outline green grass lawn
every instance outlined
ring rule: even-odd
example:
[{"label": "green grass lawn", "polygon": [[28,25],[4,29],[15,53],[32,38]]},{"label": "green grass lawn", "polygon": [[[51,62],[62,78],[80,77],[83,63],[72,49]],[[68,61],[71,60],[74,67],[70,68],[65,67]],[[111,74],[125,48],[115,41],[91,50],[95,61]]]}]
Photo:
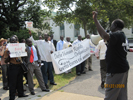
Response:
[{"label": "green grass lawn", "polygon": [[[77,69],[73,68],[71,73],[65,74],[67,73],[59,74],[60,75],[54,74],[54,79],[56,84],[57,82],[57,85],[53,85],[55,86],[48,84],[49,85],[49,89],[53,90],[57,90],[62,87],[66,85],[71,81],[75,79],[76,75],[76,71],[75,70]],[[35,87],[39,87],[38,81],[37,80],[35,76],[34,77],[34,81],[33,79],[34,83],[35,85],[36,83]],[[2,74],[0,74],[0,82],[2,82]],[[26,79],[24,78],[23,78],[24,80]],[[24,83],[25,85],[25,80]]]},{"label": "green grass lawn", "polygon": [[[76,68],[73,68],[71,73],[65,74],[67,73],[59,74],[60,75],[54,74],[54,79],[56,84],[57,82],[57,85],[53,85],[55,86],[48,84],[49,88],[49,89],[53,90],[57,90],[62,87],[66,85],[71,81],[75,79],[76,75],[76,70],[75,72]],[[38,81],[37,80],[35,76],[34,77],[34,84],[36,84],[35,87],[39,87]]]}]

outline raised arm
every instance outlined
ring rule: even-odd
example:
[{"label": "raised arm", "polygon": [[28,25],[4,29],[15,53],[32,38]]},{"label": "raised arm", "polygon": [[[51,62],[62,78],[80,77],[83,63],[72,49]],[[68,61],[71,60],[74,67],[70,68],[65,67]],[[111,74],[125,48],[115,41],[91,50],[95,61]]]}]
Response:
[{"label": "raised arm", "polygon": [[93,18],[98,31],[101,37],[105,40],[109,40],[109,34],[106,33],[108,32],[105,32],[104,28],[103,28],[97,19],[97,14],[99,14],[95,11],[91,12],[93,13]]},{"label": "raised arm", "polygon": [[30,30],[29,31],[30,38],[29,39],[34,43],[32,44],[37,45],[37,40],[34,40],[34,39]]}]

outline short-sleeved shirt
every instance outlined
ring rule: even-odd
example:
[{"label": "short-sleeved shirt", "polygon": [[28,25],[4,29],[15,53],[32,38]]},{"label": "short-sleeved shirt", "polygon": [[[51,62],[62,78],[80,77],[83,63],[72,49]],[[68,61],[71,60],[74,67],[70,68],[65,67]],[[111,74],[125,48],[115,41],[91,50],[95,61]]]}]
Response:
[{"label": "short-sleeved shirt", "polygon": [[[10,61],[9,62],[13,64],[21,64],[21,62],[17,62],[18,58],[17,57],[15,58],[10,58]],[[4,59],[8,58],[8,50],[9,49],[5,50]]]},{"label": "short-sleeved shirt", "polygon": [[126,37],[124,33],[125,32],[119,31],[115,31],[117,32],[110,33],[110,38],[107,45],[106,57],[107,67],[107,73],[123,73],[129,70],[129,65],[127,60],[127,56],[126,58],[127,54],[126,47],[121,45],[124,43],[126,43]]}]

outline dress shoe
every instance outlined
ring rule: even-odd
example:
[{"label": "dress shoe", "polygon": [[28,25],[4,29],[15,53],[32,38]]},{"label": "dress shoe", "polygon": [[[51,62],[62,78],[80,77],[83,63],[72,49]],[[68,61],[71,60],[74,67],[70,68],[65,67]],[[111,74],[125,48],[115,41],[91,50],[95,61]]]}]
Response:
[{"label": "dress shoe", "polygon": [[26,94],[18,96],[19,97],[28,97],[28,95],[24,95]]},{"label": "dress shoe", "polygon": [[49,83],[52,85],[58,85],[55,83]]},{"label": "dress shoe", "polygon": [[80,74],[86,74],[86,72],[84,71]]},{"label": "dress shoe", "polygon": [[31,95],[35,95],[35,93],[33,92],[31,92]]},{"label": "dress shoe", "polygon": [[81,75],[79,71],[77,74],[79,77]]},{"label": "dress shoe", "polygon": [[41,91],[50,92],[50,90],[49,89],[45,89]]},{"label": "dress shoe", "polygon": [[46,83],[45,85],[46,89],[49,89],[48,85]]},{"label": "dress shoe", "polygon": [[101,86],[101,88],[104,88],[104,81],[102,81]]},{"label": "dress shoe", "polygon": [[91,69],[89,69],[89,71],[94,71]]},{"label": "dress shoe", "polygon": [[9,88],[7,87],[3,87],[3,90],[9,90]]}]

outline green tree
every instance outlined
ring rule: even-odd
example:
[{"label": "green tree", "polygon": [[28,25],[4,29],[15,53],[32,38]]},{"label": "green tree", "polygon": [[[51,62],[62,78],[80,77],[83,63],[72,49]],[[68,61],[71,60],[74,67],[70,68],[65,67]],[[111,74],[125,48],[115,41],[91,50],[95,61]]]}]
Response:
[{"label": "green tree", "polygon": [[[57,25],[59,25],[65,21],[70,22],[68,23],[80,24],[80,25],[84,30],[85,35],[87,34],[87,30],[89,30],[90,33],[96,33],[96,28],[94,24],[94,22],[92,18],[92,11],[96,8],[98,9],[99,15],[98,19],[104,28],[105,28],[109,27],[111,23],[114,19],[119,18],[123,20],[124,20],[125,24],[126,27],[130,27],[132,22],[132,16],[133,10],[132,12],[133,4],[133,0],[45,0],[44,3],[46,5],[50,8],[48,9],[53,9],[58,8],[57,14],[56,15],[53,19]],[[72,10],[72,6],[76,7],[74,8],[76,9]]]},{"label": "green tree", "polygon": [[5,29],[6,30],[13,31],[17,31],[21,29],[25,29],[25,21],[33,21],[33,27],[42,29],[40,28],[44,27],[43,24],[44,18],[49,15],[49,14],[50,13],[45,10],[41,10],[41,5],[39,1],[40,0],[0,0],[0,27],[5,28],[2,30],[0,30],[1,37],[3,34],[1,33],[5,32],[6,33]]}]

